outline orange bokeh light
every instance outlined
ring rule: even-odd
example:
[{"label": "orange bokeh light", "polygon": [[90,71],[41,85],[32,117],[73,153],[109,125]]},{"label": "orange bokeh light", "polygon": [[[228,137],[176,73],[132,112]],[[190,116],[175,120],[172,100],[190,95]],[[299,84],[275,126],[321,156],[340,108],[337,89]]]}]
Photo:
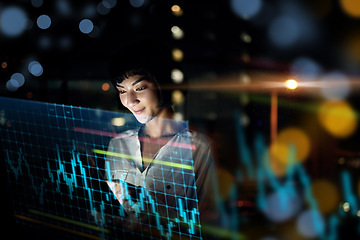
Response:
[{"label": "orange bokeh light", "polygon": [[110,89],[110,85],[107,83],[103,83],[102,86],[102,90],[104,91],[108,91]]}]

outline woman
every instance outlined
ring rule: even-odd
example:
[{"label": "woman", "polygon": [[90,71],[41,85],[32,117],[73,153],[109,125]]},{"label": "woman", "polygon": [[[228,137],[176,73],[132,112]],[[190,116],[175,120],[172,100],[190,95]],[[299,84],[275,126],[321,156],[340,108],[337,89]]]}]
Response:
[{"label": "woman", "polygon": [[208,211],[213,213],[215,209],[213,189],[215,173],[209,141],[202,135],[188,130],[187,123],[173,120],[174,116],[171,100],[171,93],[164,90],[162,86],[171,82],[171,74],[172,64],[171,55],[163,46],[150,42],[135,45],[122,51],[113,61],[110,68],[110,73],[120,101],[122,105],[131,112],[142,126],[125,132],[119,137],[112,139],[109,145],[108,154],[106,162],[106,181],[125,211],[127,229],[140,231],[142,236],[147,235],[150,228],[155,230],[160,237],[171,238],[183,234],[190,236],[200,235],[200,224],[206,220]]}]

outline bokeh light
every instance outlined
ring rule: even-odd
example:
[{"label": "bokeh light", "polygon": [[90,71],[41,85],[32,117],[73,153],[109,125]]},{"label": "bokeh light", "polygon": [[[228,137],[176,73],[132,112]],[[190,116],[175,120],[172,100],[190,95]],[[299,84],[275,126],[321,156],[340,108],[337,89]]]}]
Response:
[{"label": "bokeh light", "polygon": [[172,57],[174,61],[181,62],[183,60],[184,56],[184,54],[182,50],[177,48],[173,48],[175,49],[172,49]]},{"label": "bokeh light", "polygon": [[49,49],[51,47],[52,43],[52,41],[50,35],[43,35],[39,37],[38,43],[40,47],[40,48],[45,49]]},{"label": "bokeh light", "polygon": [[350,84],[346,76],[339,72],[334,72],[336,71],[326,74],[321,77],[322,88],[321,89],[321,93],[323,97],[329,100],[339,100],[344,99],[349,95],[350,89]]},{"label": "bokeh light", "polygon": [[103,1],[102,1],[98,3],[96,8],[98,13],[101,15],[105,15],[109,13],[111,9],[105,6]]},{"label": "bokeh light", "polygon": [[271,42],[276,46],[282,48],[286,48],[292,46],[298,41],[301,34],[299,23],[295,18],[289,15],[281,15],[273,20],[270,24],[268,31],[268,35]]},{"label": "bokeh light", "polygon": [[183,93],[179,90],[174,90],[172,93],[172,102],[175,104],[180,104],[184,101],[184,97]]},{"label": "bokeh light", "polygon": [[43,68],[41,64],[37,61],[31,61],[28,65],[28,70],[32,75],[37,77],[42,75],[43,71]]},{"label": "bokeh light", "polygon": [[342,8],[348,15],[352,17],[359,18],[360,16],[360,1],[356,0],[340,0],[340,3]]},{"label": "bokeh light", "polygon": [[331,213],[338,208],[338,205],[340,201],[340,194],[338,190],[334,184],[327,180],[324,179],[314,180],[311,186],[313,196],[317,202],[320,213],[325,214],[329,214]]},{"label": "bokeh light", "polygon": [[184,75],[182,71],[178,69],[172,69],[171,74],[171,78],[173,81],[173,82],[178,84],[183,82],[184,78]]},{"label": "bokeh light", "polygon": [[309,138],[305,132],[297,128],[290,127],[282,130],[279,134],[275,142],[271,144],[270,149],[271,159],[287,167],[290,163],[289,159],[291,146],[295,148],[296,153],[294,161],[303,162],[308,156],[310,152],[310,142]]},{"label": "bokeh light", "polygon": [[235,177],[228,171],[222,168],[218,168],[217,171],[217,178],[219,182],[219,191],[220,195],[224,200],[229,198],[230,196],[231,190],[235,181]]},{"label": "bokeh light", "polygon": [[72,6],[69,0],[57,0],[56,2],[56,6],[57,12],[64,16],[70,16],[74,13],[73,12]]},{"label": "bokeh light", "polygon": [[7,68],[8,65],[7,62],[6,63],[5,61],[1,63],[1,66],[3,69]]},{"label": "bokeh light", "polygon": [[103,83],[102,85],[102,89],[103,91],[107,91],[111,88],[110,87],[109,83]]},{"label": "bokeh light", "polygon": [[111,124],[114,126],[121,127],[119,126],[124,126],[126,123],[126,119],[122,117],[118,117],[120,118],[114,118],[111,120]]},{"label": "bokeh light", "polygon": [[182,39],[184,36],[184,32],[181,28],[177,26],[173,26],[171,29],[172,35],[173,38],[177,40]]},{"label": "bokeh light", "polygon": [[43,0],[31,0],[32,7],[33,6],[37,8],[41,7],[43,4]]},{"label": "bokeh light", "polygon": [[324,231],[325,229],[325,224],[323,216],[316,210],[312,209],[304,211],[300,214],[297,220],[297,228],[300,234],[306,237],[311,238],[319,237]]},{"label": "bokeh light", "polygon": [[350,204],[348,202],[344,202],[342,206],[344,212],[349,212],[350,210]]},{"label": "bokeh light", "polygon": [[94,25],[91,20],[87,19],[83,19],[79,24],[79,28],[82,33],[87,34],[91,32],[93,30],[94,26]]},{"label": "bokeh light", "polygon": [[175,112],[174,115],[174,120],[179,121],[184,121],[184,117],[183,113],[179,112]]},{"label": "bokeh light", "polygon": [[84,18],[92,18],[96,16],[97,14],[97,12],[96,5],[92,3],[87,4],[89,5],[84,6],[84,8],[82,10],[82,15],[80,15]]},{"label": "bokeh light", "polygon": [[28,21],[27,15],[24,10],[18,7],[12,6],[14,7],[8,7],[4,9],[0,12],[0,29],[2,33],[6,36],[11,37],[16,37],[20,35],[26,30]]},{"label": "bokeh light", "polygon": [[146,0],[130,0],[130,5],[136,8],[138,8],[144,5],[145,1]]},{"label": "bokeh light", "polygon": [[104,6],[105,7],[110,9],[115,7],[117,3],[117,0],[104,0],[102,1]]},{"label": "bokeh light", "polygon": [[240,35],[240,39],[244,42],[246,43],[250,43],[252,40],[251,36],[247,33],[246,32],[242,32]]},{"label": "bokeh light", "polygon": [[326,131],[327,130],[330,134],[336,137],[343,138],[350,136],[355,130],[357,126],[357,119],[356,114],[352,107],[346,102],[342,101],[326,101],[320,105],[318,112],[318,117],[319,121]]},{"label": "bokeh light", "polygon": [[299,211],[302,205],[301,198],[297,192],[290,186],[285,186],[278,189],[269,195],[266,199],[266,207],[264,210],[265,215],[271,220],[275,222],[282,222],[287,220],[295,216]]},{"label": "bokeh light", "polygon": [[51,23],[51,20],[49,16],[47,15],[42,15],[38,17],[37,22],[38,27],[42,29],[46,29],[50,27]]},{"label": "bokeh light", "polygon": [[233,12],[239,17],[245,19],[250,19],[257,15],[260,11],[262,7],[263,3],[262,0],[231,0],[230,2]]},{"label": "bokeh light", "polygon": [[171,10],[174,16],[175,16],[179,17],[183,15],[183,11],[181,7],[178,5],[173,5],[171,8]]},{"label": "bokeh light", "polygon": [[12,84],[17,87],[21,87],[25,82],[25,77],[20,73],[15,73],[11,76],[11,80],[17,81],[16,82],[16,84]]},{"label": "bokeh light", "polygon": [[300,57],[296,59],[295,59],[291,65],[290,70],[291,75],[296,77],[300,82],[312,81],[319,77],[319,76],[322,72],[322,68],[321,67],[318,63],[311,59],[306,57]]},{"label": "bokeh light", "polygon": [[18,88],[17,86],[18,84],[15,80],[11,79],[9,80],[8,80],[6,84],[6,88],[8,91],[13,92],[17,90]]}]

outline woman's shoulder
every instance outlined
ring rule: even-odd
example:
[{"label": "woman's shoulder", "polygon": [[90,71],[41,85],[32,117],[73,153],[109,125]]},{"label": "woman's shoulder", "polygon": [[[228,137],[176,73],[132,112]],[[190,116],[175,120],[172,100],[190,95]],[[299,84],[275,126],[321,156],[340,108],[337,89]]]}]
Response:
[{"label": "woman's shoulder", "polygon": [[191,142],[191,144],[195,146],[195,149],[204,149],[211,148],[211,144],[212,140],[207,136],[203,133],[195,130],[190,129],[188,132]]}]

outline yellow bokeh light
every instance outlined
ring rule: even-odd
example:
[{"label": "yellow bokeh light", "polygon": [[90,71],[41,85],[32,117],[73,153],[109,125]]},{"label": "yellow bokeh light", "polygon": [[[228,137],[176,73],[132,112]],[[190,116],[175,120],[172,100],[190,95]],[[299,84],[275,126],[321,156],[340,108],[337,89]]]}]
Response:
[{"label": "yellow bokeh light", "polygon": [[126,122],[125,118],[120,117],[118,118],[113,118],[111,121],[112,125],[120,127],[120,126],[124,126]]},{"label": "yellow bokeh light", "polygon": [[356,0],[341,0],[340,2],[341,6],[346,13],[350,16],[352,17],[359,18],[360,16],[360,1]]},{"label": "yellow bokeh light", "polygon": [[184,101],[184,97],[183,93],[179,90],[174,90],[172,93],[172,102],[175,104],[180,104]]},{"label": "yellow bokeh light", "polygon": [[289,90],[293,90],[297,88],[298,86],[298,85],[297,81],[293,79],[290,79],[286,81],[285,84],[286,88],[291,89]]},{"label": "yellow bokeh light", "polygon": [[233,175],[225,169],[220,168],[218,169],[217,170],[217,176],[219,184],[219,191],[220,195],[224,200],[228,199],[230,195],[231,189],[235,181],[235,179]]},{"label": "yellow bokeh light", "polygon": [[344,138],[350,136],[356,129],[357,125],[357,121],[356,114],[352,107],[347,103],[343,101],[327,101],[322,104],[319,109],[318,114],[318,118],[323,127],[331,134],[335,136],[340,138]]},{"label": "yellow bokeh light", "polygon": [[181,62],[183,60],[184,56],[184,55],[183,51],[177,48],[174,48],[172,51],[172,57],[174,61]]},{"label": "yellow bokeh light", "polygon": [[340,201],[340,195],[338,190],[335,185],[328,181],[324,179],[315,180],[312,184],[311,189],[312,187],[312,193],[318,204],[318,208],[321,213],[325,214],[329,214],[336,210]]},{"label": "yellow bokeh light", "polygon": [[183,11],[181,7],[178,5],[173,5],[171,8],[171,10],[173,14],[173,15],[178,16],[178,17],[183,15]]},{"label": "yellow bokeh light", "polygon": [[292,145],[295,149],[296,153],[294,161],[303,162],[308,156],[310,152],[310,141],[307,135],[301,130],[297,128],[290,127],[283,130],[279,133],[278,137],[274,143],[270,147],[270,151],[271,157],[277,161],[281,164],[287,166],[290,162],[289,158]]}]

